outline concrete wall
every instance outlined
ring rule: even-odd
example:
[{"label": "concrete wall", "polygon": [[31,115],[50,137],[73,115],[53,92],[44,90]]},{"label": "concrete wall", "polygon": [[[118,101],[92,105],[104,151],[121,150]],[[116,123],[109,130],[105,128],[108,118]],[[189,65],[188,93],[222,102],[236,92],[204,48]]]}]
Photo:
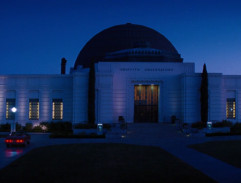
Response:
[{"label": "concrete wall", "polygon": [[89,73],[89,69],[84,69],[80,67],[72,73],[73,81],[73,87],[72,91],[73,93],[72,97],[73,103],[72,111],[73,117],[73,123],[87,123],[88,121],[88,89]]},{"label": "concrete wall", "polygon": [[[10,120],[6,120],[6,98],[16,98],[16,107],[18,110],[15,116],[15,121],[24,124],[29,122],[38,123],[44,121],[52,121],[52,98],[63,98],[63,106],[64,110],[63,115],[63,121],[72,121],[72,100],[73,102],[72,93],[73,84],[72,80],[72,76],[68,75],[8,75],[6,76],[0,76],[0,123],[12,122]],[[39,98],[39,120],[29,120],[29,98]]]},{"label": "concrete wall", "polygon": [[134,118],[134,86],[139,84],[146,85],[152,85],[150,84],[158,85],[159,89],[159,122],[170,122],[172,114],[181,119],[181,104],[182,100],[181,91],[182,86],[181,81],[181,75],[184,73],[194,73],[194,63],[169,63],[165,62],[161,63],[153,62],[99,62],[96,66],[96,87],[98,95],[97,100],[98,116],[98,120],[104,122],[117,122],[119,116],[123,116],[127,122],[133,122]]}]

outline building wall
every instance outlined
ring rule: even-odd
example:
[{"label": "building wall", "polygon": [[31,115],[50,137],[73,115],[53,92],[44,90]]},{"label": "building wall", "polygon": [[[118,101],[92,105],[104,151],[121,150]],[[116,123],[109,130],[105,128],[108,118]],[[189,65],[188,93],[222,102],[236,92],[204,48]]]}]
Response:
[{"label": "building wall", "polygon": [[119,116],[123,116],[126,121],[131,123],[134,119],[134,86],[139,84],[146,85],[152,85],[150,84],[158,85],[159,89],[159,122],[170,122],[172,114],[181,119],[182,98],[181,94],[182,86],[181,82],[183,73],[194,73],[194,63],[188,63],[146,62],[99,62],[96,66],[96,87],[98,95],[96,103],[98,111],[98,120],[106,123],[113,122],[117,122]]},{"label": "building wall", "polygon": [[[174,115],[182,122],[191,123],[200,121],[200,94],[201,74],[194,72],[194,63],[140,62],[100,62],[95,65],[96,73],[96,122],[109,123],[118,122],[119,116],[123,116],[126,122],[132,123],[134,120],[134,86],[139,84],[144,85],[157,85],[159,90],[158,93],[158,122],[171,122],[171,116]],[[89,69],[79,67],[68,75],[8,75],[0,76],[0,123],[4,123],[11,122],[11,120],[6,120],[6,99],[11,98],[16,98],[16,106],[18,110],[16,114],[15,121],[23,124],[30,122],[35,123],[46,121],[52,121],[52,99],[57,98],[63,99],[63,121],[71,121],[74,123],[88,123],[88,87]],[[219,73],[209,73],[209,109],[208,120],[213,122],[225,120],[236,122],[241,121],[241,76],[225,76]],[[39,120],[29,120],[29,98],[39,98]],[[235,98],[236,106],[236,115],[234,119],[227,119],[226,114],[226,108],[227,98]]]},{"label": "building wall", "polygon": [[181,78],[182,87],[181,94],[182,105],[181,110],[181,121],[185,123],[191,123],[200,121],[200,92],[201,78],[201,74],[197,74],[193,73],[194,74],[183,74]]},{"label": "building wall", "polygon": [[[34,123],[38,123],[44,121],[52,121],[52,98],[63,98],[63,121],[72,121],[72,90],[73,86],[72,81],[72,77],[69,75],[8,75],[6,76],[0,76],[0,123],[4,123],[11,122],[11,120],[6,120],[6,98],[16,98],[16,108],[18,109],[15,116],[15,121],[21,124],[24,124],[30,122]],[[39,120],[29,120],[29,98],[39,98]]]},{"label": "building wall", "polygon": [[241,122],[241,76],[229,75],[226,75],[222,76],[223,94],[224,97],[223,98],[224,101],[223,102],[224,104],[222,108],[223,111],[226,111],[226,102],[227,98],[235,98],[236,104],[236,118],[234,119],[227,119],[224,112],[223,118],[233,122]]},{"label": "building wall", "polygon": [[73,86],[72,90],[73,94],[71,97],[72,97],[72,107],[73,123],[87,123],[88,121],[88,93],[89,69],[84,69],[80,67],[78,67],[77,70],[76,70],[72,72],[73,82]]}]

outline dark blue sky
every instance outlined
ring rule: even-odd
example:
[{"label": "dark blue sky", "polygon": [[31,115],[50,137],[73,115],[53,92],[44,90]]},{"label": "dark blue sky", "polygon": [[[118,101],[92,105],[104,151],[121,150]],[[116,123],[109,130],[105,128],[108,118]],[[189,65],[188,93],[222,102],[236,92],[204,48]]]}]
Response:
[{"label": "dark blue sky", "polygon": [[123,24],[128,22],[147,26],[156,30],[170,40],[184,59],[184,62],[194,62],[196,65],[196,71],[201,73],[203,63],[206,62],[208,72],[215,72],[227,74],[237,74],[241,75],[241,1],[237,0],[142,0],[135,1],[127,0],[90,0],[86,1],[74,0],[0,0],[0,74],[56,74],[60,73],[60,61],[63,56],[68,60],[67,65],[67,72],[69,72],[69,68],[73,66],[78,54],[87,41],[100,31],[114,25]]}]

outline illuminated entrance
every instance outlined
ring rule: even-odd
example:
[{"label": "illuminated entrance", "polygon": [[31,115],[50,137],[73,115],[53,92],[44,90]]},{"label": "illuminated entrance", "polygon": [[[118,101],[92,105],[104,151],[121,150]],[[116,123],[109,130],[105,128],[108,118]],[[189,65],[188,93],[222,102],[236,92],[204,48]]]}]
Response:
[{"label": "illuminated entrance", "polygon": [[135,95],[134,100],[134,122],[158,122],[158,86],[156,85],[135,85],[134,88]]}]

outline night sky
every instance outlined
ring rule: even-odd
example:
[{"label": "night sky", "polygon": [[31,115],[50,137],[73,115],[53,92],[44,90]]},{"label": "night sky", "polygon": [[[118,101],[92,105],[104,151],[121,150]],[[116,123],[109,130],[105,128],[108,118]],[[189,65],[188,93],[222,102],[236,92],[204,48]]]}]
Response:
[{"label": "night sky", "polygon": [[86,1],[74,0],[0,0],[0,75],[5,74],[59,74],[61,58],[64,57],[67,59],[67,73],[69,73],[69,68],[74,66],[74,63],[80,51],[90,38],[102,30],[115,25],[128,23],[140,24],[155,29],[166,37],[175,47],[184,59],[184,62],[194,62],[196,66],[196,72],[201,72],[203,63],[206,63],[208,72],[241,75],[241,1],[237,0],[158,0],[140,0],[136,1],[126,0],[90,0]]}]

